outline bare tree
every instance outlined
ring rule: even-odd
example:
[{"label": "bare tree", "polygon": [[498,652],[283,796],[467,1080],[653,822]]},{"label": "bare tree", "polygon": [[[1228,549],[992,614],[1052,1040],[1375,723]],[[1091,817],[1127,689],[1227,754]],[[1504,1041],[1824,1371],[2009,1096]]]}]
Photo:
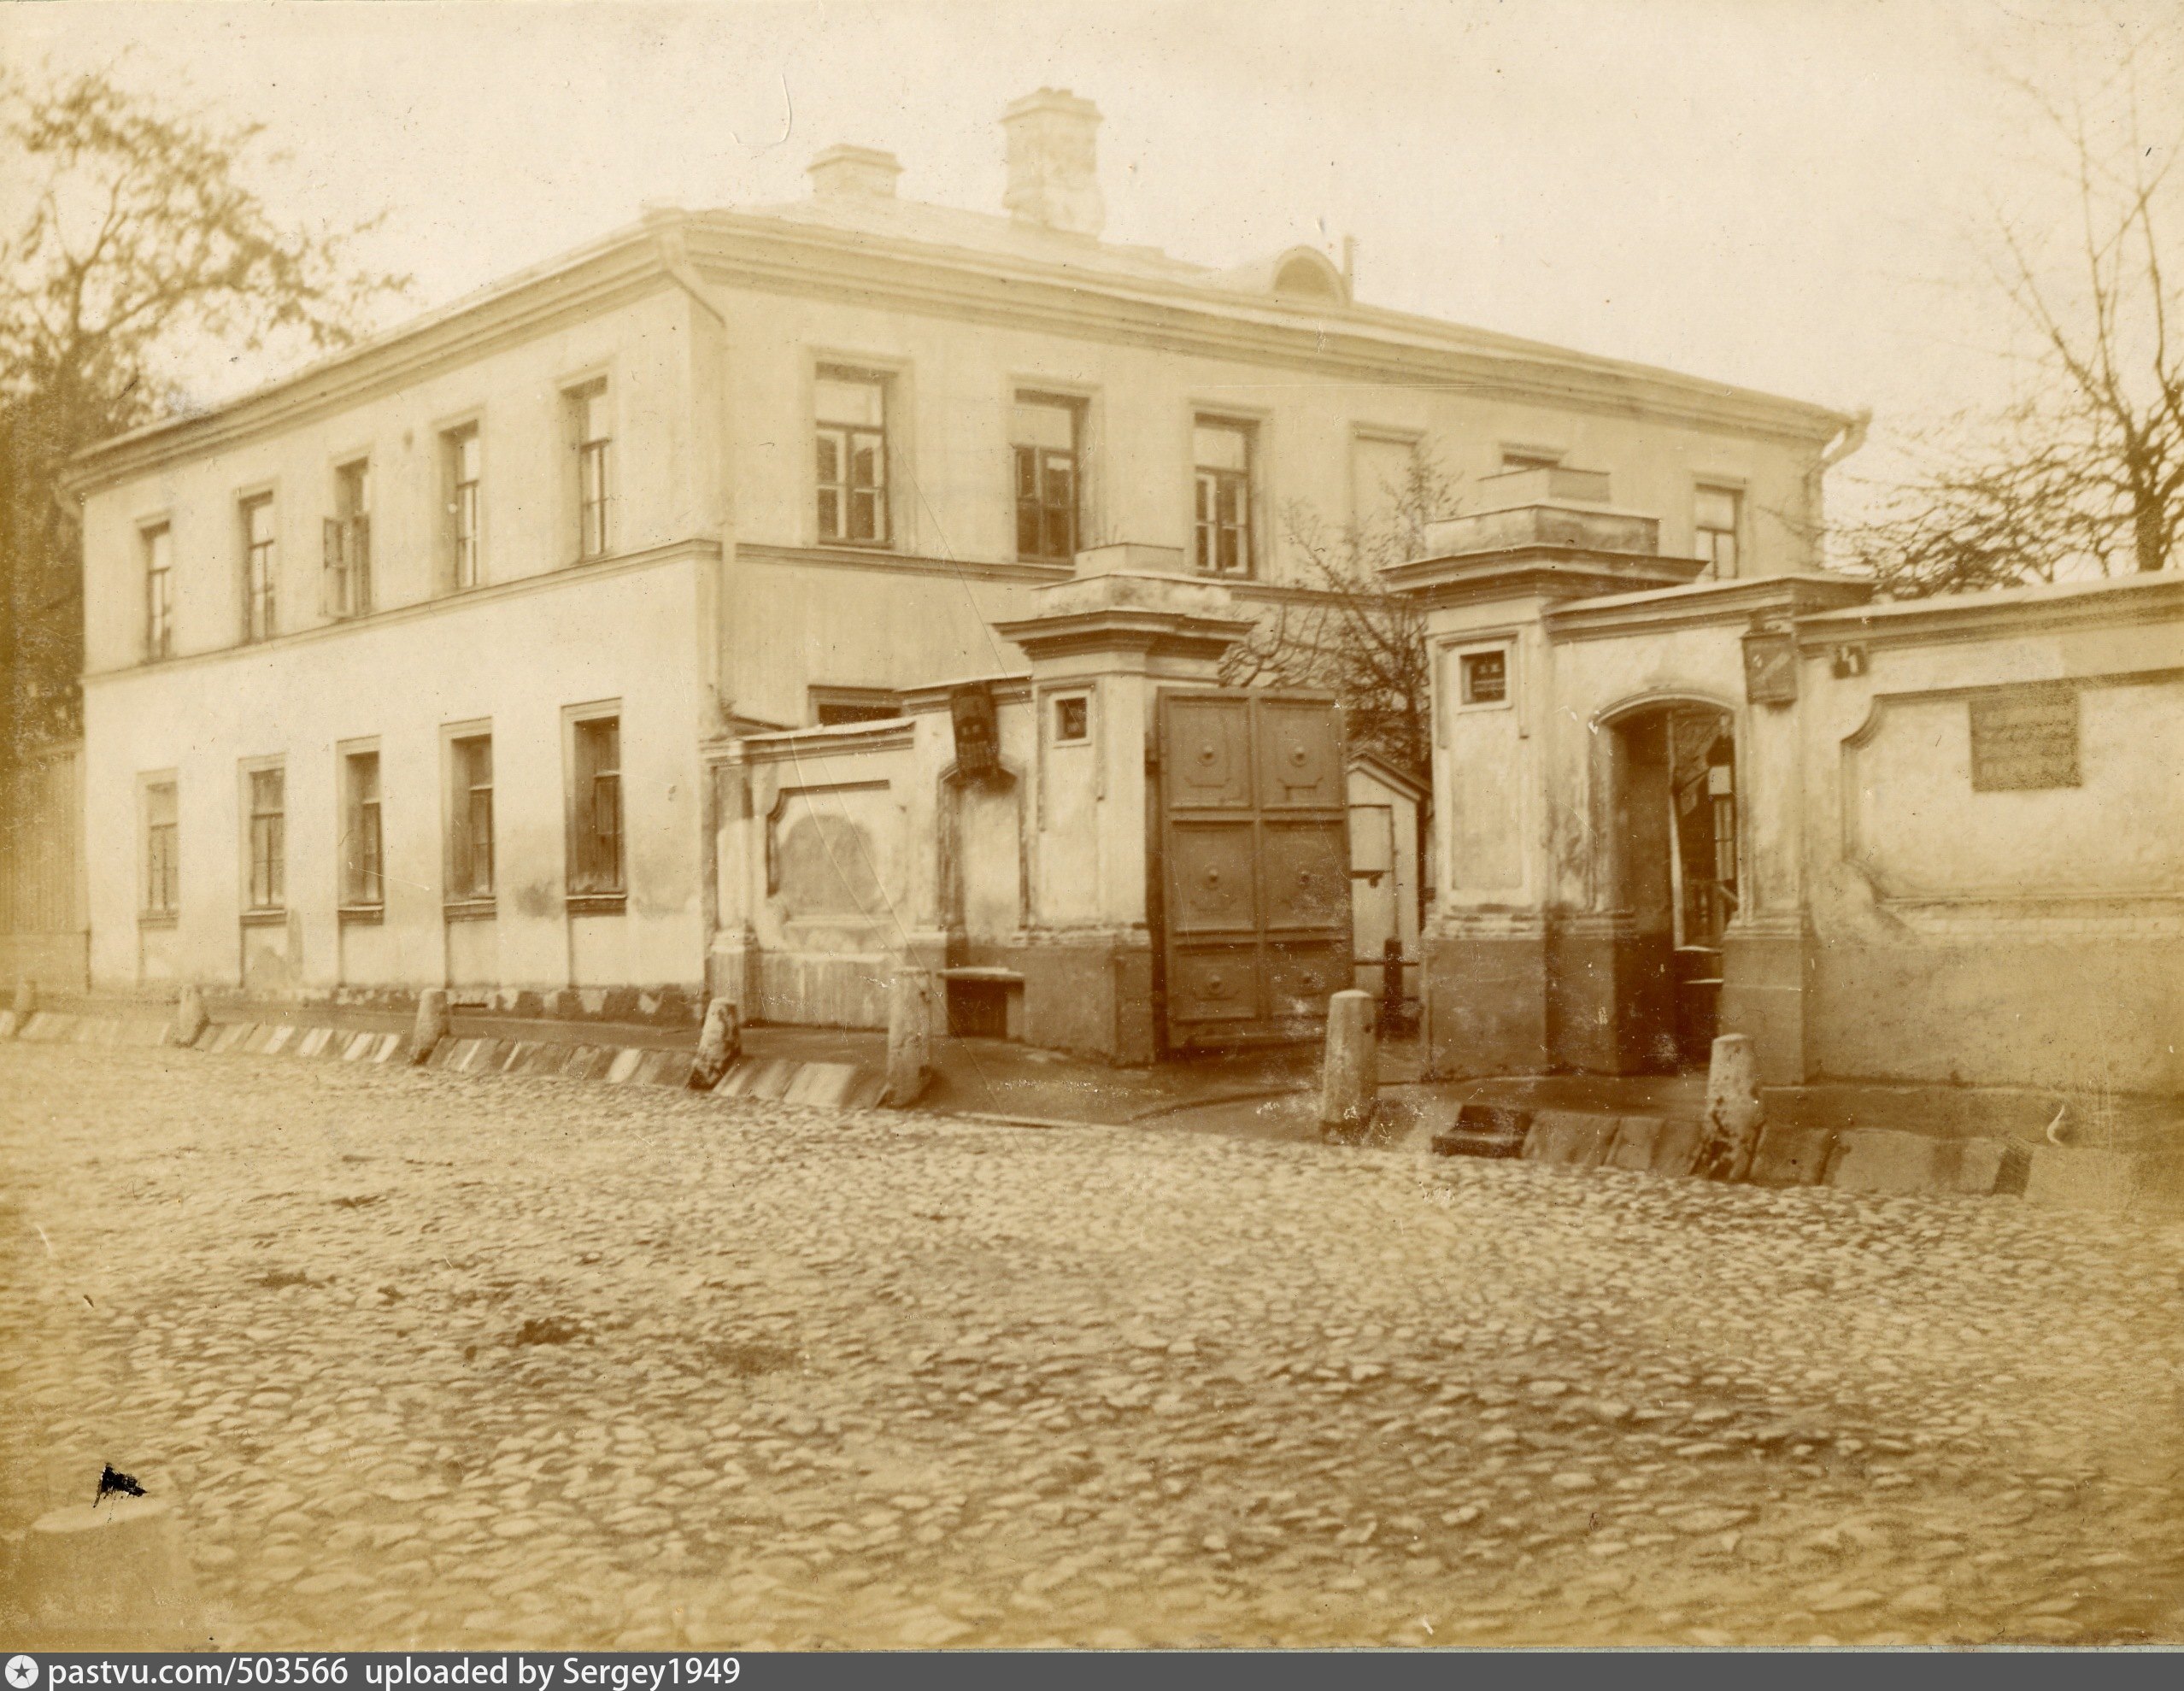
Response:
[{"label": "bare tree", "polygon": [[1249,638],[1230,652],[1222,678],[1230,684],[1298,686],[1331,690],[1344,710],[1350,743],[1373,752],[1430,790],[1431,783],[1431,679],[1422,614],[1410,600],[1388,590],[1380,573],[1383,567],[1424,555],[1427,525],[1457,514],[1454,479],[1424,450],[1414,455],[1403,486],[1386,488],[1387,507],[1376,519],[1335,528],[1309,504],[1294,502],[1282,510],[1283,531],[1299,567],[1296,582],[1277,590]]},{"label": "bare tree", "polygon": [[1923,465],[1869,520],[1839,533],[1841,551],[1878,576],[1885,590],[1900,598],[2077,575],[2163,570],[2176,564],[2184,532],[2184,297],[2177,290],[2184,260],[2175,246],[2176,134],[2150,145],[2140,119],[2134,52],[2126,50],[2096,98],[2054,99],[2028,78],[2007,79],[2064,150],[2075,214],[2069,228],[2035,229],[2021,218],[1996,217],[1989,274],[2028,341],[2020,398],[1998,415],[1965,415],[1911,443]]},{"label": "bare tree", "polygon": [[73,733],[78,719],[82,614],[79,524],[55,495],[62,467],[75,450],[187,403],[172,373],[191,349],[215,346],[232,355],[293,343],[304,351],[340,347],[361,333],[367,309],[406,289],[407,279],[373,273],[353,261],[349,246],[361,228],[326,233],[279,220],[247,179],[279,157],[261,152],[261,126],[154,108],[105,73],[88,73],[47,87],[0,82],[1,167],[27,189],[28,210],[18,228],[0,234],[0,660],[5,665],[0,755]]}]

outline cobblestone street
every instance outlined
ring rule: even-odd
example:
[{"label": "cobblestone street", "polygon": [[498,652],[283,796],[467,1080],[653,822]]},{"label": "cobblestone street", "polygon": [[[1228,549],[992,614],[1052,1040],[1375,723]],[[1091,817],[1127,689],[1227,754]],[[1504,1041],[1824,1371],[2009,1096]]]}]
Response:
[{"label": "cobblestone street", "polygon": [[678,1093],[173,1052],[0,1047],[0,1531],[88,1496],[108,1461],[173,1503],[221,1646],[561,1647],[2054,1641],[2184,1637],[2184,1224],[2034,1208],[2014,1200],[1888,1200],[1132,1129],[1032,1130],[695,1098]]}]

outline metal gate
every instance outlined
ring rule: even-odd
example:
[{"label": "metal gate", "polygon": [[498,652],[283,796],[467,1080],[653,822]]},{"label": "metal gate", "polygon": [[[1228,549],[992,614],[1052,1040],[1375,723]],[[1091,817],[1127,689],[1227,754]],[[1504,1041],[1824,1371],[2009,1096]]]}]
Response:
[{"label": "metal gate", "polygon": [[1315,1036],[1324,1026],[1329,996],[1348,984],[1353,944],[1346,777],[1342,725],[1333,704],[1317,696],[1225,690],[1164,690],[1159,706],[1159,876],[1167,1046],[1176,1051]]}]

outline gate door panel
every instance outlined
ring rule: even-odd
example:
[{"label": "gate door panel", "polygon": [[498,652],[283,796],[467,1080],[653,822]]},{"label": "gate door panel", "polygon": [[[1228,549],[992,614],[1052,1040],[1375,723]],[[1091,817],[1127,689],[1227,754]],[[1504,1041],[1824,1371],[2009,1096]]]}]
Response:
[{"label": "gate door panel", "polygon": [[1168,1044],[1176,1050],[1314,1036],[1324,1025],[1328,995],[1349,983],[1352,945],[1346,776],[1341,726],[1332,705],[1317,697],[1230,691],[1166,691],[1160,698],[1160,859]]}]

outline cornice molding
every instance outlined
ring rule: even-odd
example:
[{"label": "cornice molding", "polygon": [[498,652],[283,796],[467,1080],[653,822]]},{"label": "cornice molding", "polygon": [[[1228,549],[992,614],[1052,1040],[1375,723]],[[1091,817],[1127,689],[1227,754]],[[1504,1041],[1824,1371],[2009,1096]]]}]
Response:
[{"label": "cornice molding", "polygon": [[1794,629],[1799,649],[1857,643],[1870,648],[1946,644],[2076,631],[2184,621],[2184,571],[2165,571],[2137,577],[2057,587],[2008,590],[1871,606],[1802,618]]},{"label": "cornice molding", "polygon": [[1075,572],[1070,565],[1041,565],[1017,561],[953,559],[874,549],[819,548],[738,541],[735,549],[736,560],[781,567],[840,568],[878,573],[928,575],[1043,585],[1073,579]]},{"label": "cornice molding", "polygon": [[1705,567],[1702,561],[1533,543],[1497,551],[1410,561],[1380,572],[1388,588],[1430,608],[1527,597],[1567,599],[1623,596],[1645,589],[1683,586]]},{"label": "cornice molding", "polygon": [[1873,591],[1872,583],[1848,578],[1800,573],[1699,584],[1649,593],[1617,595],[1612,600],[1588,600],[1550,608],[1541,618],[1551,638],[1559,642],[1666,633],[1699,627],[1749,625],[1755,618],[1794,619],[1861,601]]},{"label": "cornice molding", "polygon": [[1304,305],[1223,293],[1202,281],[1130,275],[733,212],[660,211],[561,258],[527,270],[204,414],[160,422],[85,449],[63,482],[64,495],[79,498],[114,481],[364,402],[435,373],[654,291],[676,289],[725,322],[706,283],[887,305],[981,323],[1303,368],[1396,385],[1456,386],[1476,394],[1823,445],[1849,424],[1849,418],[1817,405],[1389,311],[1320,301]]}]

